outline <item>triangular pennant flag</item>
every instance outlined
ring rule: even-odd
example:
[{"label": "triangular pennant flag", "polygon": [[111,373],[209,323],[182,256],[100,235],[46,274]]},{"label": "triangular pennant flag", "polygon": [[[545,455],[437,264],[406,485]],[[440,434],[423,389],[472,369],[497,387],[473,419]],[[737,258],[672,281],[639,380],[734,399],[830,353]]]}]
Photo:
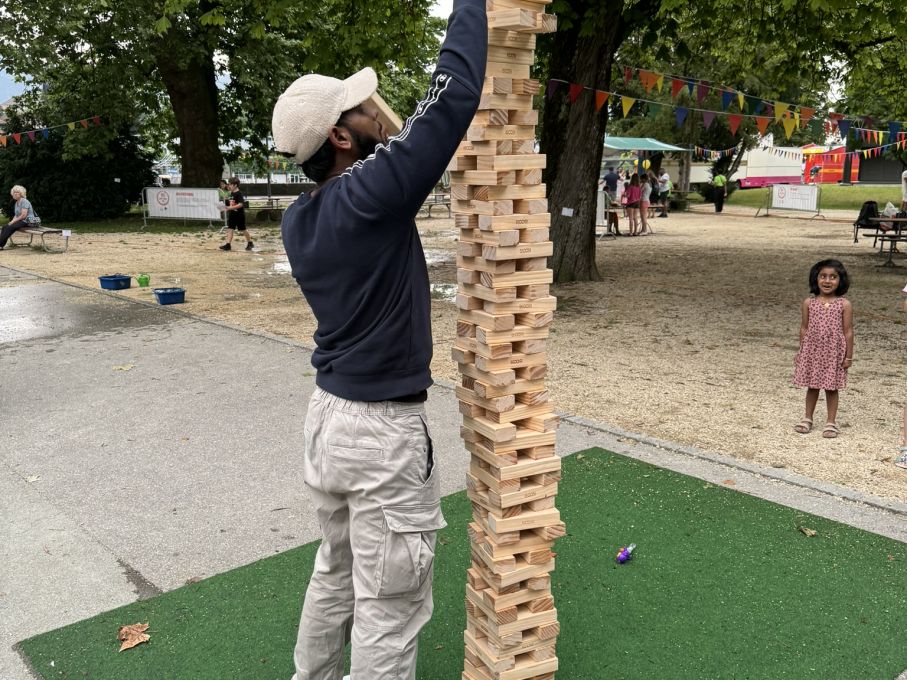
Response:
[{"label": "triangular pennant flag", "polygon": [[0,146],[5,147],[7,146],[7,137],[6,135],[2,135],[1,137],[0,135]]},{"label": "triangular pennant flag", "polygon": [[84,119],[79,121],[83,128],[87,128],[88,126],[88,120],[86,119]]},{"label": "triangular pennant flag", "polygon": [[696,81],[692,79],[688,79],[690,80],[687,80],[687,85],[689,92],[690,96],[692,96],[694,92],[696,84]]},{"label": "triangular pennant flag", "polygon": [[789,104],[784,103],[780,102],[774,102],[774,110],[775,122],[780,122],[788,108]]},{"label": "triangular pennant flag", "polygon": [[671,93],[672,98],[676,98],[679,92],[683,89],[685,83],[682,79],[672,78]]},{"label": "triangular pennant flag", "polygon": [[648,116],[651,118],[656,118],[659,114],[662,108],[662,105],[654,103],[648,103]]},{"label": "triangular pennant flag", "polygon": [[757,115],[761,114],[765,105],[764,101],[758,99],[753,102],[753,112]]},{"label": "triangular pennant flag", "polygon": [[715,112],[709,111],[703,111],[702,113],[703,121],[705,129],[708,129],[712,123],[715,117]]},{"label": "triangular pennant flag", "polygon": [[732,135],[736,135],[740,124],[744,116],[736,114],[730,114],[728,117],[728,122],[730,130]]},{"label": "triangular pennant flag", "polygon": [[784,127],[786,138],[789,140],[793,132],[796,127],[796,121],[792,118],[784,118],[782,122]]},{"label": "triangular pennant flag", "polygon": [[677,128],[682,126],[687,116],[689,109],[684,107],[677,107],[675,111],[676,124]]},{"label": "triangular pennant flag", "polygon": [[71,131],[75,129],[75,123],[73,122],[67,123],[68,130],[72,130]]},{"label": "triangular pennant flag", "polygon": [[633,69],[627,65],[624,70],[624,80],[625,84],[629,84],[631,82],[633,75]]},{"label": "triangular pennant flag", "polygon": [[550,100],[560,85],[562,81],[551,79],[548,82],[548,86],[546,89],[546,98]]},{"label": "triangular pennant flag", "polygon": [[640,69],[638,73],[639,73],[639,79],[642,84],[644,89],[646,93],[649,93],[654,84],[657,77],[653,72],[646,70]]},{"label": "triangular pennant flag", "polygon": [[846,139],[852,124],[853,123],[849,120],[841,118],[837,122],[839,131],[841,135],[842,139]]},{"label": "triangular pennant flag", "polygon": [[610,95],[611,94],[605,91],[596,90],[595,95],[595,110],[597,114],[600,111],[602,107],[607,101]]},{"label": "triangular pennant flag", "polygon": [[837,122],[843,119],[845,114],[833,112],[829,112],[828,117],[832,120]]},{"label": "triangular pennant flag", "polygon": [[801,120],[804,125],[809,122],[813,118],[815,113],[815,109],[801,106],[799,110]]},{"label": "triangular pennant flag", "polygon": [[765,102],[764,107],[764,115],[771,117],[773,116],[774,109],[773,105],[767,102]]},{"label": "triangular pennant flag", "polygon": [[101,121],[100,116],[93,116],[92,120],[95,126],[99,126],[101,125]]},{"label": "triangular pennant flag", "polygon": [[701,81],[698,85],[697,90],[697,102],[700,103],[707,97],[711,89],[709,83],[705,81]]},{"label": "triangular pennant flag", "polygon": [[864,125],[868,128],[872,128],[873,126],[873,120],[872,116],[863,116],[863,121]]},{"label": "triangular pennant flag", "polygon": [[900,132],[902,128],[902,123],[898,122],[889,122],[888,127],[890,137],[890,141],[895,141],[899,136]]},{"label": "triangular pennant flag", "polygon": [[36,133],[35,131],[28,131],[27,134],[30,141],[34,142]]},{"label": "triangular pennant flag", "polygon": [[659,93],[662,93],[664,84],[664,75],[662,74],[658,74],[658,77],[656,81],[656,87]]},{"label": "triangular pennant flag", "polygon": [[723,90],[721,94],[722,109],[726,111],[731,102],[733,98],[733,92],[727,90]]},{"label": "triangular pennant flag", "polygon": [[21,143],[21,137],[20,133],[14,133],[11,135],[17,145]]},{"label": "triangular pennant flag", "polygon": [[580,95],[584,89],[582,85],[578,84],[571,84],[569,88],[569,98],[571,103],[575,103]]},{"label": "triangular pennant flag", "polygon": [[757,127],[760,133],[760,134],[764,135],[768,125],[771,121],[771,118],[767,116],[756,116],[755,118]]},{"label": "triangular pennant flag", "polygon": [[44,139],[48,139],[49,137],[49,132],[50,132],[48,128],[45,128],[41,131],[44,138]]},{"label": "triangular pennant flag", "polygon": [[621,99],[623,111],[623,116],[626,117],[636,101],[637,99],[625,96],[622,96]]},{"label": "triangular pennant flag", "polygon": [[738,104],[740,111],[744,111],[745,107],[745,95],[741,92],[738,91],[737,94]]}]

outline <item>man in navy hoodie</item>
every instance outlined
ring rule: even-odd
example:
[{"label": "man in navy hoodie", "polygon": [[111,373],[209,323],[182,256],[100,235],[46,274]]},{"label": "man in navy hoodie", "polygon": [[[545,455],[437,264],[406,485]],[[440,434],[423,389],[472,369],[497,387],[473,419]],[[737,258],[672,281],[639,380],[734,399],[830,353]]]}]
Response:
[{"label": "man in navy hoodie", "polygon": [[414,679],[418,632],[431,617],[433,563],[436,532],[446,525],[440,510],[439,473],[423,407],[431,381],[432,343],[428,273],[414,218],[454,154],[478,107],[487,56],[487,20],[484,0],[456,0],[428,93],[398,135],[388,138],[369,99],[378,87],[375,72],[367,68],[342,81],[317,75],[305,75],[291,85],[274,106],[273,129],[277,150],[293,157],[318,187],[300,197],[285,213],[281,231],[293,274],[317,320],[312,361],[318,375],[305,420],[304,478],[317,511],[323,537],[305,599],[294,657],[297,680],[339,680],[343,673],[343,648],[352,641],[352,680]]}]

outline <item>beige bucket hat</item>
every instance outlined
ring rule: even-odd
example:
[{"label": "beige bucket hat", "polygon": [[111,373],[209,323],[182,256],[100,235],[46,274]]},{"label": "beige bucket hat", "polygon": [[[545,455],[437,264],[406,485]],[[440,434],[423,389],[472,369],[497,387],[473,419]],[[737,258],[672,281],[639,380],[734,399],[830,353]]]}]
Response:
[{"label": "beige bucket hat", "polygon": [[335,125],[342,113],[364,102],[376,93],[378,83],[375,71],[368,67],[343,80],[316,74],[305,75],[293,82],[279,98],[275,106],[272,118],[272,130],[277,152],[292,154],[297,162],[302,163],[309,159],[320,147],[328,137],[331,127]]}]

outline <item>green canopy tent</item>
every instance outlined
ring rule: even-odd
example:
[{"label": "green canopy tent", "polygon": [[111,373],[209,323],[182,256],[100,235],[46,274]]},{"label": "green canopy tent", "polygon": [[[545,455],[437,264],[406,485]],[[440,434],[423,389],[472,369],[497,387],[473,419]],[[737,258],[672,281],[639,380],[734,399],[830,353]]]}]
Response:
[{"label": "green canopy tent", "polygon": [[622,153],[633,152],[655,152],[683,154],[687,157],[680,159],[681,173],[678,184],[679,191],[689,192],[689,178],[690,164],[692,160],[692,150],[662,142],[654,138],[628,137],[620,137],[605,135],[604,150]]}]

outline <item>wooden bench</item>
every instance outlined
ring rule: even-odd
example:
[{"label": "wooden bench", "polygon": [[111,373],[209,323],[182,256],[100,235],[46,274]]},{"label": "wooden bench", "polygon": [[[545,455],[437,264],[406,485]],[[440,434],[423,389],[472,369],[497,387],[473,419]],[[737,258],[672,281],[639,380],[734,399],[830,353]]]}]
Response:
[{"label": "wooden bench", "polygon": [[432,209],[441,206],[447,209],[448,217],[451,217],[451,199],[449,194],[445,194],[431,194],[421,206],[420,211],[425,211],[428,217],[432,217]]},{"label": "wooden bench", "polygon": [[[30,226],[16,231],[10,238],[10,243],[14,245],[23,245],[31,247],[35,236],[40,236],[41,245],[45,252],[54,253],[61,253],[67,251],[69,237],[68,230],[43,226]],[[63,244],[61,248],[48,246],[46,235],[60,235]],[[29,236],[29,242],[23,244],[15,243],[15,236],[26,234]]]}]

